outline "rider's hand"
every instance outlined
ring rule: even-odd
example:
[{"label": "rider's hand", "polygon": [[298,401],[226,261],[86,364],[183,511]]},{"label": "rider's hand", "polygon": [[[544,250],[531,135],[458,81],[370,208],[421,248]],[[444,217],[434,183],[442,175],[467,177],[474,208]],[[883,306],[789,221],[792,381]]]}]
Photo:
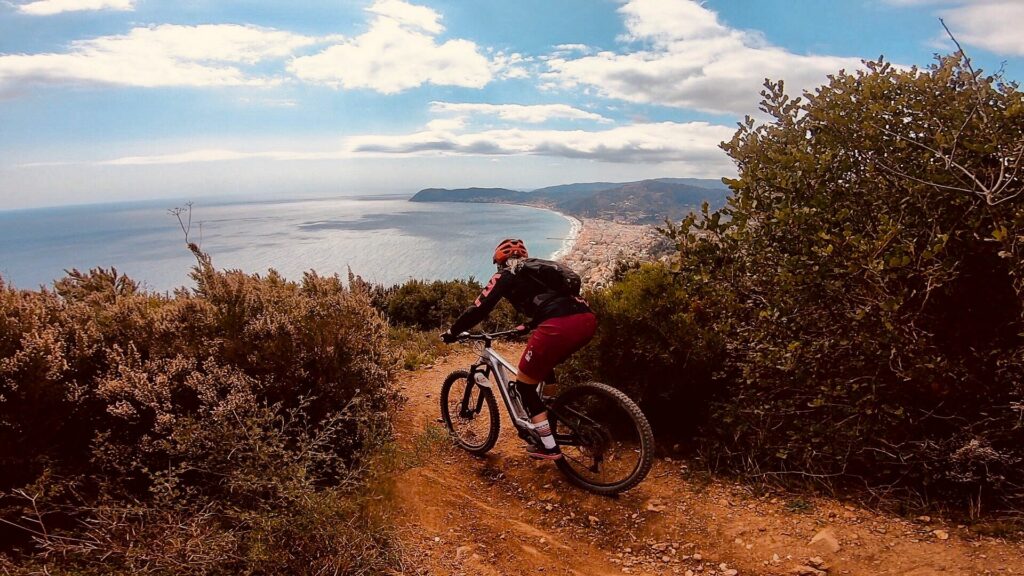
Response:
[{"label": "rider's hand", "polygon": [[524,325],[519,325],[515,327],[516,331],[522,334],[524,334],[530,330]]},{"label": "rider's hand", "polygon": [[458,337],[449,331],[441,333],[440,337],[443,342],[450,344],[456,341]]}]

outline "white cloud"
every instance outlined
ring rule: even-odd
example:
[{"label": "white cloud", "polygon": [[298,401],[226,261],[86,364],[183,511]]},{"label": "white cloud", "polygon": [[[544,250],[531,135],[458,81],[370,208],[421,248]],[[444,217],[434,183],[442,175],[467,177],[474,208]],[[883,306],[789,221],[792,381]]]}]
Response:
[{"label": "white cloud", "polygon": [[289,70],[302,80],[348,89],[368,89],[390,94],[427,84],[480,88],[492,80],[495,69],[473,42],[463,39],[452,39],[439,44],[436,37],[443,29],[439,22],[441,16],[431,9],[395,0],[378,0],[366,10],[375,15],[367,32],[329,47],[318,54],[296,58],[289,65]]},{"label": "white cloud", "polygon": [[[844,68],[849,69],[861,66],[860,59],[828,56],[800,55],[767,44],[761,34],[732,29],[719,22],[716,14],[693,0],[631,0],[620,8],[628,31],[620,39],[630,43],[622,53],[606,51],[576,59],[557,53],[547,60],[548,71],[542,75],[546,88],[589,88],[604,96],[633,102],[648,103],[720,113],[746,114],[755,112],[764,78],[784,79],[790,89],[811,88],[827,81],[826,75]],[[641,45],[642,49],[628,50],[633,45]]]},{"label": "white cloud", "polygon": [[[317,151],[300,150],[282,150],[246,151],[222,148],[207,148],[176,153],[128,156],[92,163],[99,166],[136,166],[205,163],[256,159],[284,161],[338,159],[350,157],[351,154],[341,149]],[[32,165],[22,165],[28,167]]]},{"label": "white cloud", "polygon": [[463,115],[451,118],[445,118],[435,119],[429,122],[426,127],[428,131],[439,132],[454,132],[463,130],[466,124],[466,119]]},{"label": "white cloud", "polygon": [[585,44],[580,44],[561,44],[554,46],[555,50],[565,52],[576,52],[587,53],[591,52],[591,48]]},{"label": "white cloud", "polygon": [[407,27],[418,28],[425,32],[435,35],[440,33],[445,29],[440,23],[441,15],[428,7],[415,5],[399,0],[378,0],[366,10],[370,12],[391,19]]},{"label": "white cloud", "polygon": [[167,25],[135,28],[125,35],[108,36],[73,42],[68,52],[56,53],[0,55],[0,88],[6,83],[45,82],[82,82],[147,87],[170,86],[201,86],[272,85],[281,80],[248,74],[238,65],[252,65],[267,59],[282,59],[298,48],[322,41],[321,39],[247,25],[209,25],[185,26]]},{"label": "white cloud", "polygon": [[[883,0],[888,4],[902,7],[913,6],[931,6],[937,8],[937,14],[943,17],[956,38],[962,45],[979,47],[999,55],[1019,56],[1024,55],[1024,36],[1021,32],[1021,23],[1024,19],[1024,3],[1019,0]],[[928,46],[945,51],[955,51],[955,47],[944,30],[940,28],[936,35],[927,42]]]},{"label": "white cloud", "polygon": [[530,105],[508,104],[464,103],[454,103],[434,101],[430,103],[432,112],[444,114],[467,115],[493,115],[507,121],[533,123],[541,123],[553,119],[588,120],[603,122],[612,122],[599,114],[582,110],[563,104]]},{"label": "white cloud", "polygon": [[527,78],[531,75],[527,69],[527,65],[533,61],[533,57],[525,57],[519,53],[513,53],[509,54],[502,52],[498,52],[492,58],[490,64],[492,72],[496,77],[503,79],[510,79]]},{"label": "white cloud", "polygon": [[1015,56],[1024,56],[1024,33],[1021,28],[1024,21],[1024,3],[1019,0],[996,0],[965,2],[958,6],[941,12],[953,33],[962,44],[977,46],[997,54]]},{"label": "white cloud", "polygon": [[477,131],[464,131],[465,126],[457,120],[434,120],[421,131],[397,135],[354,135],[338,143],[327,143],[300,150],[277,149],[267,146],[257,150],[217,147],[158,154],[125,156],[91,163],[102,166],[141,166],[257,160],[266,161],[314,161],[362,158],[462,156],[485,157],[511,157],[538,156],[587,160],[604,163],[670,164],[688,172],[711,173],[731,173],[735,168],[718,145],[732,136],[734,128],[702,122],[678,123],[673,122],[641,123],[597,131],[530,129],[500,129]]},{"label": "white cloud", "polygon": [[32,2],[18,5],[17,9],[20,13],[39,16],[52,15],[66,12],[104,10],[127,11],[134,10],[135,0],[37,0]]},{"label": "white cloud", "polygon": [[432,125],[427,130],[403,135],[368,135],[352,137],[345,143],[352,153],[392,155],[419,155],[423,154],[513,156],[532,155],[587,159],[604,162],[637,162],[648,163],[677,162],[697,164],[704,163],[718,167],[730,166],[728,159],[718,147],[719,143],[730,138],[734,132],[732,128],[700,122],[681,123],[664,122],[628,125],[600,131],[502,129],[462,133],[434,130]]}]

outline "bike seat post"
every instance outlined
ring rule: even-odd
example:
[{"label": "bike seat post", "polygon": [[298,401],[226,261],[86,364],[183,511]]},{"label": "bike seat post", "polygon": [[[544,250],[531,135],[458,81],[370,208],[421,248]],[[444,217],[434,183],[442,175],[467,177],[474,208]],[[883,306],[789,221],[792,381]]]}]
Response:
[{"label": "bike seat post", "polygon": [[492,346],[492,338],[489,336],[485,336],[484,340],[485,344],[485,348],[491,348]]}]

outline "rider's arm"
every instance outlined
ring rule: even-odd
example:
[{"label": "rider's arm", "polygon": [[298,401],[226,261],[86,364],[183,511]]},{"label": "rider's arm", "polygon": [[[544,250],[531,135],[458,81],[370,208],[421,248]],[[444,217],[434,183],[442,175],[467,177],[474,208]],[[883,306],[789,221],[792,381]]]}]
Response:
[{"label": "rider's arm", "polygon": [[498,272],[492,276],[488,283],[471,306],[467,308],[459,318],[455,321],[450,329],[450,334],[458,334],[473,327],[487,317],[508,290],[510,283],[510,274],[506,272]]}]

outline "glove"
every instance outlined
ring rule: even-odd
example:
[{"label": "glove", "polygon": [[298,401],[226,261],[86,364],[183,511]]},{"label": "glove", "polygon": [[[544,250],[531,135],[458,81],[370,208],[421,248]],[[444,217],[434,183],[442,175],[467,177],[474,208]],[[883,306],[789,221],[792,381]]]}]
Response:
[{"label": "glove", "polygon": [[454,343],[458,338],[457,336],[448,331],[441,333],[440,337],[443,342],[449,344]]},{"label": "glove", "polygon": [[523,325],[519,325],[515,327],[516,331],[521,334],[525,334],[525,333],[529,332],[529,328],[527,326]]}]

